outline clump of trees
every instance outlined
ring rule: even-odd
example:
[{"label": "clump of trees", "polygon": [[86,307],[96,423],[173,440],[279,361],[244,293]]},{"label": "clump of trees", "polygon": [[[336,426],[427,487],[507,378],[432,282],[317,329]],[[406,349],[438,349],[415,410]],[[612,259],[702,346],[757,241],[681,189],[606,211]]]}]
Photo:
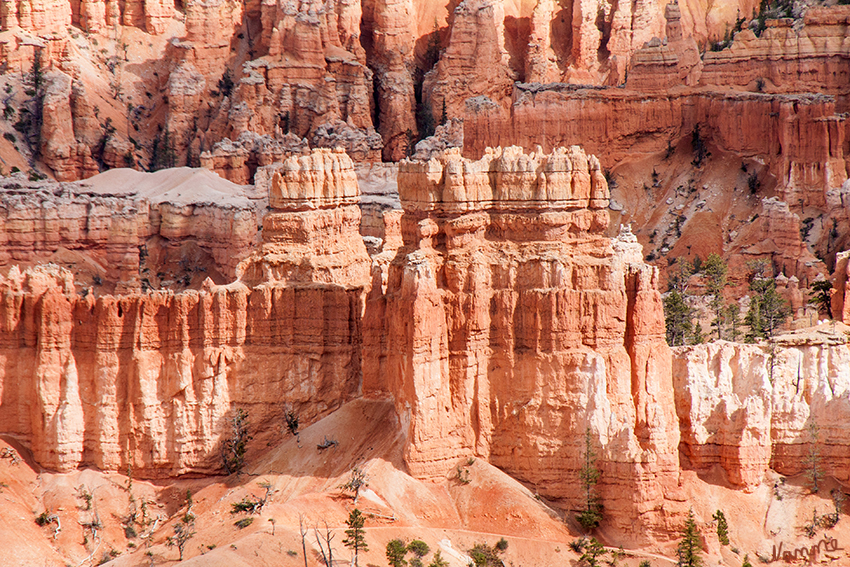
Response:
[{"label": "clump of trees", "polygon": [[[400,539],[393,539],[386,545],[386,556],[390,567],[424,567],[424,559],[432,549],[423,540],[413,540],[409,544]],[[449,563],[442,557],[441,553],[438,549],[433,555],[428,567],[448,567]],[[504,542],[503,550],[507,548],[507,541],[503,539],[494,547],[498,547],[501,542]],[[406,558],[409,553],[414,556],[409,560]],[[476,544],[477,547],[482,544]]]},{"label": "clump of trees", "polygon": [[790,310],[786,301],[777,293],[775,279],[768,274],[767,264],[762,261],[750,263],[751,271],[749,288],[752,293],[750,307],[745,320],[749,330],[746,336],[747,340],[752,342],[758,339],[767,339],[772,338],[778,329],[790,316]]},{"label": "clump of trees", "polygon": [[[690,304],[689,281],[692,275],[701,274],[704,282],[704,294],[709,300],[709,306],[712,316],[710,324],[712,338],[736,341],[743,335],[748,342],[772,338],[790,316],[788,302],[777,292],[775,280],[770,273],[769,266],[764,260],[749,263],[749,276],[750,306],[745,318],[741,321],[741,311],[737,302],[726,302],[723,292],[728,285],[729,268],[720,255],[712,252],[704,262],[699,261],[698,256],[692,264],[685,259],[678,259],[668,278],[669,291],[663,301],[667,342],[672,346],[703,343],[705,339],[696,311]],[[823,284],[817,282],[815,301],[822,306],[828,302],[831,292],[831,285],[827,282]],[[747,333],[742,332],[743,325],[747,328]]]}]

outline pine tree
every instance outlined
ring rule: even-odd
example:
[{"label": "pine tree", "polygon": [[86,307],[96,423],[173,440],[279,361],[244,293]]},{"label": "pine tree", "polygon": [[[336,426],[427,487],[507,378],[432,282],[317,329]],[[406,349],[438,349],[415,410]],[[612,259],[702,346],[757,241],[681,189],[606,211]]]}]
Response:
[{"label": "pine tree", "polygon": [[701,550],[699,533],[692,509],[690,509],[682,534],[682,538],[677,548],[677,556],[678,558],[677,567],[701,567],[703,563],[700,553]]},{"label": "pine tree", "polygon": [[806,475],[810,483],[812,492],[817,493],[820,487],[820,483],[823,479],[823,471],[821,470],[819,440],[820,442],[819,428],[815,422],[811,421],[808,426],[809,433],[811,438],[809,453],[804,461],[806,465]]},{"label": "pine tree", "polygon": [[713,296],[710,305],[715,317],[711,324],[716,329],[718,341],[723,338],[723,328],[725,316],[723,294],[723,290],[728,284],[727,279],[728,267],[721,257],[715,253],[711,253],[702,267],[702,271],[705,276],[705,294]]},{"label": "pine tree", "polygon": [[705,336],[703,333],[702,326],[699,320],[695,319],[691,324],[693,331],[691,335],[690,340],[691,344],[703,344],[705,341]]},{"label": "pine tree", "polygon": [[691,319],[693,310],[687,305],[681,292],[675,289],[666,296],[663,301],[667,341],[670,346],[681,346],[686,344],[686,338],[690,335],[692,328]]},{"label": "pine tree", "polygon": [[584,552],[579,559],[579,565],[590,567],[598,567],[600,564],[599,558],[607,553],[602,544],[595,538],[591,538],[584,548]]},{"label": "pine tree", "polygon": [[729,545],[730,541],[728,535],[728,525],[726,520],[725,515],[721,510],[717,510],[713,516],[712,515],[713,519],[717,521],[717,533],[719,541],[723,545]]},{"label": "pine tree", "polygon": [[406,567],[407,563],[405,556],[407,552],[407,546],[401,539],[393,539],[386,545],[386,556],[390,567]]},{"label": "pine tree", "polygon": [[726,306],[726,318],[729,328],[729,332],[728,336],[731,341],[736,341],[740,335],[740,331],[739,328],[741,324],[740,317],[740,306],[736,303],[732,303]]},{"label": "pine tree", "polygon": [[595,452],[593,448],[590,427],[586,427],[585,442],[584,462],[579,474],[585,493],[585,509],[577,514],[577,519],[584,529],[588,531],[593,529],[598,526],[602,519],[602,506],[595,491],[595,485],[599,482],[600,473],[595,463]]},{"label": "pine tree", "polygon": [[751,300],[750,307],[745,320],[750,329],[747,335],[748,340],[753,341],[760,338],[771,338],[779,327],[786,321],[790,314],[787,303],[778,293],[775,288],[775,280],[766,278],[756,278],[749,288],[755,293]]},{"label": "pine tree", "polygon": [[368,551],[368,547],[365,541],[365,532],[364,528],[365,518],[359,510],[355,507],[350,514],[347,523],[348,527],[345,531],[346,537],[343,541],[343,545],[353,550],[354,554],[354,566],[358,567],[358,558],[360,550],[364,552]]},{"label": "pine tree", "polygon": [[811,283],[811,297],[810,302],[817,307],[818,311],[825,311],[831,320],[833,316],[831,308],[832,284],[829,280],[817,280]]},{"label": "pine tree", "polygon": [[445,560],[442,557],[440,550],[437,550],[434,554],[431,562],[427,567],[448,567],[449,563]]}]

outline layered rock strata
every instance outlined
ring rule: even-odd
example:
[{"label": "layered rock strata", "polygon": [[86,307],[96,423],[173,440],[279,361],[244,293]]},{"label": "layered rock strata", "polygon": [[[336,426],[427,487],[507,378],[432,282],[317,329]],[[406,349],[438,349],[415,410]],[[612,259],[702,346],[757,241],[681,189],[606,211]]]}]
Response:
[{"label": "layered rock strata", "polygon": [[147,174],[128,170],[111,170],[85,182],[59,184],[26,181],[22,175],[10,178],[0,185],[0,195],[4,206],[0,210],[0,268],[19,263],[80,261],[77,257],[69,258],[69,253],[85,255],[86,260],[77,267],[93,273],[110,292],[138,291],[146,278],[148,284],[167,279],[164,273],[172,255],[178,257],[173,263],[200,260],[199,254],[211,260],[204,268],[220,284],[235,278],[237,264],[253,251],[258,242],[258,229],[264,212],[262,200],[247,197],[243,188],[219,179],[209,172],[180,169]]},{"label": "layered rock strata", "polygon": [[801,26],[790,19],[768,20],[766,28],[758,38],[751,30],[746,29],[735,35],[730,47],[716,52],[707,52],[700,82],[705,85],[730,86],[749,88],[760,84],[759,89],[771,92],[819,92],[846,96],[850,69],[848,62],[850,51],[846,38],[850,24],[850,6],[832,6],[811,8],[806,12]]},{"label": "layered rock strata", "polygon": [[[343,154],[320,152],[285,164],[285,174],[271,174],[272,210],[265,218],[263,250],[245,262],[244,280],[222,287],[206,281],[201,289],[177,293],[163,291],[121,296],[96,296],[77,293],[70,273],[56,267],[39,267],[22,273],[14,267],[0,282],[0,379],[3,389],[0,428],[31,446],[36,460],[45,467],[62,471],[90,465],[106,470],[127,470],[143,477],[165,477],[189,472],[214,473],[221,469],[219,442],[236,407],[247,410],[257,440],[276,438],[287,405],[307,422],[332,410],[359,392],[361,379],[360,322],[369,261],[359,232],[359,211],[355,205],[339,206],[333,195],[352,203],[358,195],[350,160]],[[299,181],[285,193],[279,192],[278,179]],[[253,283],[251,274],[270,274],[275,277]]]},{"label": "layered rock strata", "polygon": [[769,468],[786,475],[798,474],[808,469],[807,460],[815,449],[819,454],[824,473],[843,481],[848,481],[848,446],[850,439],[847,416],[847,399],[850,394],[850,351],[845,338],[825,325],[803,337],[780,337],[772,353],[769,346],[721,342],[673,349],[673,382],[682,434],[681,442],[682,454],[688,458],[682,465],[704,472],[719,464],[733,485],[752,490],[762,482]]},{"label": "layered rock strata", "polygon": [[510,117],[500,120],[487,113],[464,121],[464,155],[473,156],[509,140],[527,149],[540,145],[546,151],[557,146],[581,143],[607,164],[618,162],[633,152],[663,152],[668,144],[690,136],[698,123],[705,140],[720,149],[743,157],[765,159],[782,187],[787,188],[789,200],[803,199],[806,205],[824,204],[827,190],[842,184],[847,177],[844,150],[846,118],[835,110],[836,98],[825,95],[767,95],[754,93],[704,92],[679,91],[674,93],[650,94],[618,90],[574,89],[561,85],[546,86],[522,84],[517,85]]},{"label": "layered rock strata", "polygon": [[517,147],[487,151],[479,161],[467,160],[456,149],[423,163],[401,162],[398,181],[403,212],[399,225],[401,240],[378,256],[373,266],[373,285],[367,305],[364,351],[374,354],[364,361],[364,388],[393,393],[401,420],[409,427],[405,461],[413,474],[422,477],[445,476],[463,454],[483,457],[567,507],[579,506],[579,473],[585,430],[589,430],[600,455],[603,500],[616,529],[635,540],[642,540],[668,521],[676,508],[663,503],[675,493],[678,438],[660,298],[656,288],[657,271],[642,263],[640,246],[629,233],[618,240],[606,239],[608,190],[597,160],[577,148],[525,154]]}]

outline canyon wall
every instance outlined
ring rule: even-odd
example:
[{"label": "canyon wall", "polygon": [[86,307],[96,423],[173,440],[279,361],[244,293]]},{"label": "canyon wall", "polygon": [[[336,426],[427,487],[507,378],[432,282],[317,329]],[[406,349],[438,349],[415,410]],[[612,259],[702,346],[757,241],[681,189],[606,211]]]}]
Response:
[{"label": "canyon wall", "polygon": [[577,89],[556,85],[546,86],[525,84],[516,86],[511,114],[502,120],[485,111],[464,122],[464,155],[471,157],[481,155],[485,148],[504,144],[508,139],[528,150],[540,145],[546,152],[554,147],[579,143],[599,156],[603,163],[610,166],[631,155],[663,152],[669,144],[690,137],[697,124],[706,143],[744,158],[757,158],[766,162],[779,182],[783,198],[816,206],[825,204],[827,191],[842,184],[848,177],[844,151],[846,119],[836,111],[834,97],[823,95],[793,95],[734,92],[676,91],[659,95],[617,90]]},{"label": "canyon wall", "polygon": [[254,196],[252,189],[229,183],[206,171],[183,168],[148,174],[125,169],[106,172],[84,183],[29,182],[22,174],[0,181],[0,197],[4,205],[0,210],[0,269],[14,264],[31,265],[37,262],[53,262],[77,266],[77,270],[89,275],[77,279],[78,285],[91,285],[94,277],[105,292],[130,292],[188,275],[190,280],[211,278],[217,283],[227,283],[235,278],[237,265],[255,249],[260,239],[258,227],[262,222],[265,200]]},{"label": "canyon wall", "polygon": [[[359,161],[398,160],[413,153],[413,145],[446,118],[464,119],[495,107],[508,114],[514,81],[559,82],[600,85],[622,85],[635,55],[646,42],[665,35],[664,2],[649,0],[633,4],[591,0],[567,6],[551,1],[466,0],[462,2],[396,0],[240,2],[236,0],[132,1],[8,0],[0,10],[0,82],[13,88],[2,102],[27,109],[34,116],[24,137],[14,133],[24,116],[4,113],[0,129],[12,137],[9,149],[60,180],[82,179],[108,168],[128,166],[151,169],[201,164],[238,183],[250,183],[256,169],[312,147],[342,147]],[[681,4],[678,28],[690,42],[721,36],[736,11],[697,0]],[[50,73],[48,84],[35,86],[37,68]],[[732,3],[749,15],[751,1]]]},{"label": "canyon wall", "polygon": [[678,427],[673,410],[672,386],[656,270],[643,264],[640,246],[628,232],[615,241],[604,236],[608,221],[608,190],[597,159],[576,148],[526,154],[518,147],[487,151],[479,161],[467,160],[455,149],[427,162],[400,162],[398,185],[403,210],[398,227],[402,240],[376,257],[364,328],[364,389],[391,392],[402,421],[409,428],[405,462],[416,477],[441,477],[454,468],[460,456],[481,456],[568,508],[581,506],[579,473],[585,430],[590,430],[602,467],[601,494],[613,527],[635,541],[653,537],[677,516],[676,500]]},{"label": "canyon wall", "polygon": [[[264,217],[264,245],[239,271],[246,279],[221,287],[207,279],[201,289],[182,292],[162,291],[115,296],[78,293],[71,272],[49,264],[22,272],[14,266],[0,282],[0,400],[0,427],[32,448],[37,463],[60,472],[87,465],[107,470],[125,470],[129,465],[139,477],[169,477],[188,472],[219,473],[221,433],[236,407],[247,410],[258,442],[279,437],[284,426],[283,415],[287,405],[307,423],[359,394],[361,378],[360,323],[369,262],[359,231],[359,211],[355,205],[339,206],[339,198],[350,201],[358,196],[351,160],[343,154],[319,151],[284,163],[289,192],[282,192],[279,173],[269,174],[272,211]],[[252,277],[265,274],[275,276],[255,282]]]},{"label": "canyon wall", "polygon": [[785,475],[796,475],[808,469],[806,462],[813,450],[818,450],[824,473],[844,482],[848,480],[848,447],[850,440],[847,417],[850,382],[850,347],[840,332],[836,334],[825,325],[803,337],[778,337],[773,354],[767,345],[748,345],[723,341],[673,349],[673,381],[682,434],[681,443],[682,454],[687,457],[682,466],[706,472],[718,464],[733,485],[752,490],[762,482],[769,468]]}]

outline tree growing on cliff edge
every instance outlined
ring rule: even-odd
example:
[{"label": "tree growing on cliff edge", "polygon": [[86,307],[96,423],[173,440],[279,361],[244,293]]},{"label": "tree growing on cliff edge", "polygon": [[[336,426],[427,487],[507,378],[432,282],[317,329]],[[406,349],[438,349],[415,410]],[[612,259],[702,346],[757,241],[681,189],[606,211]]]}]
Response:
[{"label": "tree growing on cliff edge", "polygon": [[833,314],[831,308],[832,284],[829,280],[816,280],[810,285],[811,293],[810,303],[816,307],[819,312],[826,312],[829,319],[833,319]]},{"label": "tree growing on cliff edge", "polygon": [[235,472],[240,472],[244,465],[245,455],[247,452],[247,443],[253,438],[248,432],[248,414],[244,409],[238,408],[229,422],[230,428],[229,435],[222,445],[222,455],[223,465],[227,474],[231,474]]},{"label": "tree growing on cliff edge", "polygon": [[358,559],[360,550],[364,552],[368,551],[368,546],[365,540],[365,532],[364,528],[365,518],[357,508],[354,508],[350,514],[347,521],[348,529],[345,530],[346,537],[343,541],[343,545],[353,550],[354,556],[354,567],[358,567]]},{"label": "tree growing on cliff edge", "polygon": [[701,548],[700,537],[692,508],[689,513],[682,532],[682,538],[679,543],[677,549],[677,567],[700,567],[704,564],[701,555]]},{"label": "tree growing on cliff edge", "polygon": [[576,519],[586,531],[590,531],[598,526],[602,519],[602,505],[596,492],[595,487],[599,480],[600,474],[595,462],[596,454],[593,447],[590,427],[586,427],[585,442],[584,462],[580,470],[579,475],[585,494],[585,508],[576,515]]},{"label": "tree growing on cliff edge", "polygon": [[749,310],[744,321],[749,328],[746,338],[750,343],[758,339],[771,338],[790,315],[790,310],[787,303],[776,290],[775,278],[768,276],[768,263],[762,260],[750,263],[749,266],[751,271],[749,288],[752,293]]},{"label": "tree growing on cliff edge", "polygon": [[693,309],[689,307],[685,301],[684,296],[678,291],[674,289],[663,299],[663,306],[665,318],[666,336],[667,341],[670,346],[682,346],[686,344],[686,338],[691,335]]},{"label": "tree growing on cliff edge", "polygon": [[712,328],[716,331],[718,340],[723,339],[723,330],[725,323],[725,303],[723,297],[723,291],[728,284],[727,279],[728,267],[720,255],[711,252],[702,267],[702,272],[705,278],[705,294],[712,296],[710,306],[715,315],[714,319],[711,323]]}]

